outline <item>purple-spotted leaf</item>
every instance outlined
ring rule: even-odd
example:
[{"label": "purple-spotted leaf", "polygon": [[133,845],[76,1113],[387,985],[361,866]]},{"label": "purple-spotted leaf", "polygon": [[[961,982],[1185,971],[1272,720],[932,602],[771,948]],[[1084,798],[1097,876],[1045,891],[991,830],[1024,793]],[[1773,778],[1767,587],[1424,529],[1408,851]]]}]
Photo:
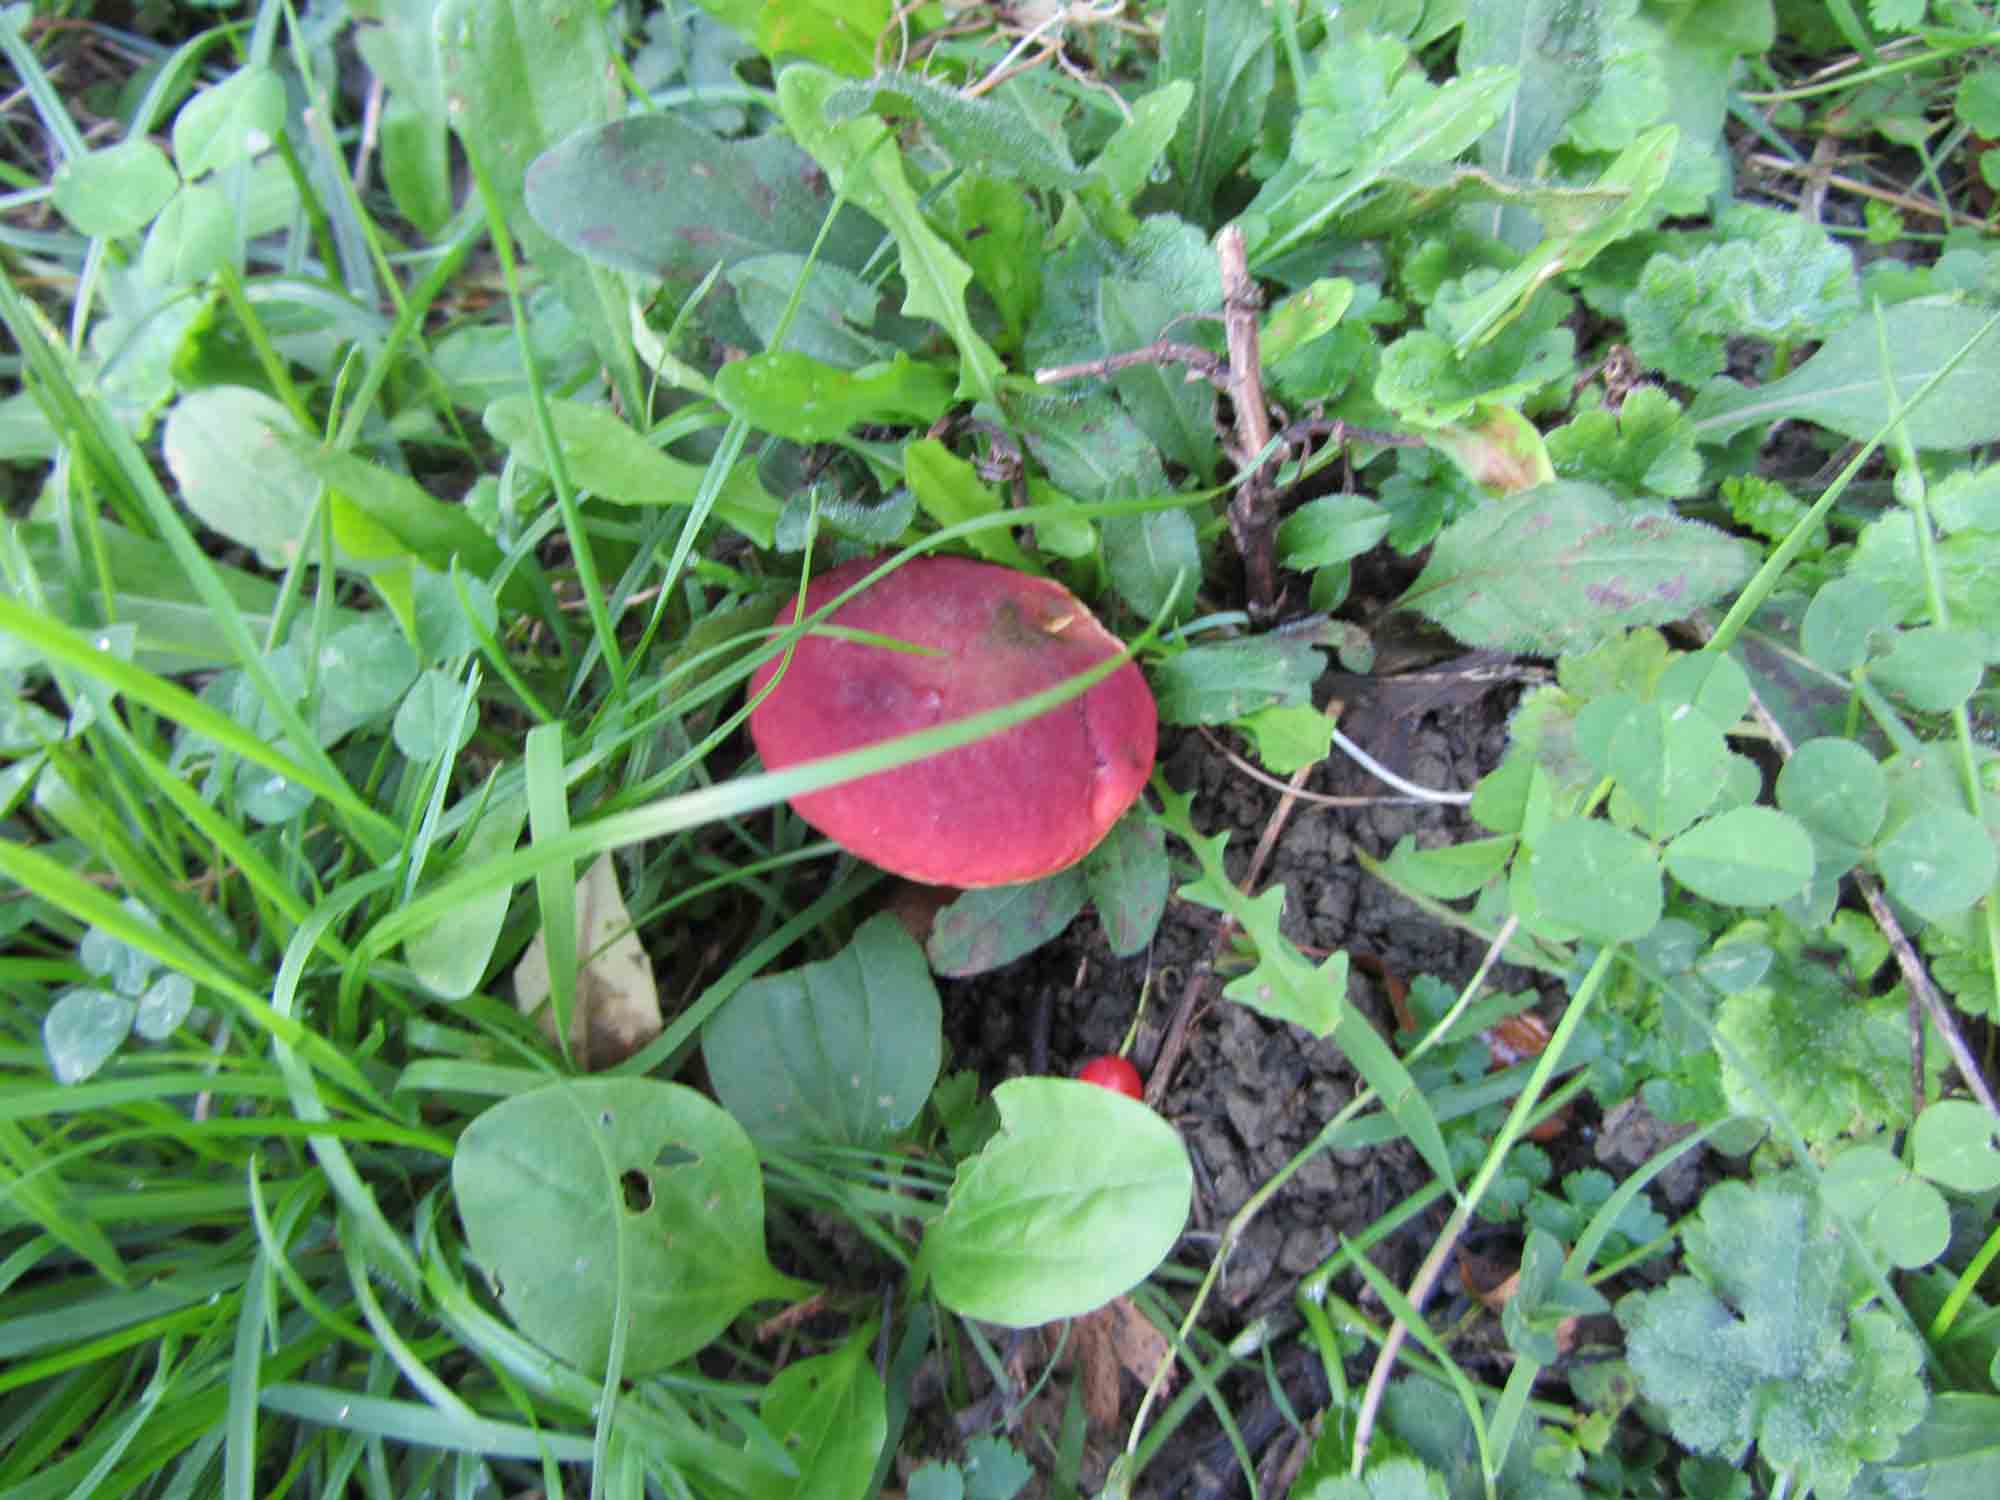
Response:
[{"label": "purple-spotted leaf", "polygon": [[1018,884],[968,890],[938,915],[927,948],[932,968],[941,975],[960,977],[984,972],[1013,961],[1060,934],[1081,911],[1088,891],[1080,869],[1073,867],[1042,879]]},{"label": "purple-spotted leaf", "polygon": [[1754,558],[1746,544],[1704,524],[1680,519],[1654,506],[1624,502],[1594,485],[1560,481],[1494,501],[1440,533],[1427,568],[1401,600],[1470,645],[1556,654],[1588,648],[1627,628],[1677,621],[1728,592],[1748,576]]}]

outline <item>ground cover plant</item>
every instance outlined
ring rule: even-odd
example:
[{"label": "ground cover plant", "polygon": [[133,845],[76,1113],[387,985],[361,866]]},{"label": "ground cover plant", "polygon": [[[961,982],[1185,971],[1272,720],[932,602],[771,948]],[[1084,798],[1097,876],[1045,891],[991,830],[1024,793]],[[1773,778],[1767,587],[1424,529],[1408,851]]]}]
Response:
[{"label": "ground cover plant", "polygon": [[[114,6],[0,7],[4,526],[0,531],[0,1496],[765,1496],[1952,1497],[2000,1493],[2000,1107],[1996,1107],[2000,403],[2000,18],[1972,0],[1385,0],[1033,5],[456,0]],[[1010,832],[1033,832],[1032,880],[985,879]],[[822,838],[873,838],[878,859],[955,888],[914,887]]]}]

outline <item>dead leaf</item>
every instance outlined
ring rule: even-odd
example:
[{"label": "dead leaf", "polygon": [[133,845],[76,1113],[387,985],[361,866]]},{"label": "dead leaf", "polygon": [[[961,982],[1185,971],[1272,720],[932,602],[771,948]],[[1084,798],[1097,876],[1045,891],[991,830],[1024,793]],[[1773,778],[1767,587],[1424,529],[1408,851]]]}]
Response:
[{"label": "dead leaf", "polygon": [[[1072,1320],[1070,1341],[1083,1387],[1083,1403],[1090,1420],[1106,1428],[1117,1425],[1121,1401],[1120,1371],[1130,1374],[1142,1389],[1149,1384],[1172,1347],[1167,1335],[1157,1328],[1128,1297],[1120,1296],[1087,1315]],[[1176,1371],[1170,1365],[1162,1389],[1171,1390]]]},{"label": "dead leaf", "polygon": [[[620,890],[612,857],[606,853],[581,877],[576,893],[578,971],[576,1005],[570,1028],[571,1049],[580,1067],[590,1072],[609,1067],[633,1055],[662,1032],[663,1024],[651,963],[639,941]],[[545,933],[538,933],[513,971],[517,1004],[522,1013],[535,1017],[544,1035],[554,1042],[555,1034]]]},{"label": "dead leaf", "polygon": [[[1507,1273],[1501,1264],[1461,1249],[1459,1256],[1460,1279],[1468,1293],[1497,1317],[1519,1290],[1519,1271]],[[1561,1353],[1567,1354],[1574,1348],[1580,1319],[1574,1315],[1560,1320],[1556,1330],[1556,1345]]]}]

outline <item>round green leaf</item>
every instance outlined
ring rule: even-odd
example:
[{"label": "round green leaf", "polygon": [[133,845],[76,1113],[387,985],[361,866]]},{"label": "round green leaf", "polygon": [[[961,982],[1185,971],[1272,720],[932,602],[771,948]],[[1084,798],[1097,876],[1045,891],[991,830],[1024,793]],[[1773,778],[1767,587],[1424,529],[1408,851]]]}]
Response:
[{"label": "round green leaf", "polygon": [[242,227],[228,194],[214,181],[186,185],[169,200],[147,234],[140,261],[143,278],[154,285],[185,286],[200,282],[234,259]]},{"label": "round green leaf", "polygon": [[1639,706],[1616,726],[1607,747],[1608,770],[1637,809],[1641,826],[1651,836],[1663,839],[1681,831],[1710,807],[1724,783],[1727,748],[1720,729],[1704,712],[1690,705],[1669,706],[1665,702]]},{"label": "round green leaf", "polygon": [[929,1095],[942,1061],[941,1006],[922,951],[894,917],[879,915],[860,926],[850,944],[832,959],[752,980],[713,1017],[703,1035],[703,1054],[719,1099],[747,1131],[763,1140],[801,1140],[846,1145],[874,1145],[911,1123]]},{"label": "round green leaf", "polygon": [[1843,674],[1867,660],[1871,634],[1893,621],[1888,599],[1878,586],[1864,578],[1844,576],[1823,585],[1810,604],[1801,625],[1801,643],[1807,655],[1822,667]]},{"label": "round green leaf", "polygon": [[178,1029],[191,1010],[195,985],[188,976],[175,972],[160,975],[138,999],[134,1030],[148,1041],[165,1041]]},{"label": "round green leaf", "polygon": [[266,566],[283,569],[298,551],[321,489],[321,481],[288,447],[282,438],[298,431],[291,414],[273,398],[245,387],[217,386],[194,391],[178,401],[165,423],[162,452],[188,506],[204,523],[229,540],[255,549]]},{"label": "round green leaf", "polygon": [[1984,826],[1968,813],[1951,807],[1922,806],[1896,828],[1876,848],[1876,863],[1891,895],[1928,920],[1940,920],[1966,910],[1992,887],[1997,869],[1993,842]]},{"label": "round green leaf", "polygon": [[1799,820],[1812,833],[1830,844],[1858,849],[1872,841],[1886,812],[1888,793],[1887,777],[1876,759],[1851,739],[1824,736],[1799,744],[1780,772],[1775,787],[1779,807]]},{"label": "round green leaf", "polygon": [[1669,873],[1687,889],[1712,901],[1735,906],[1756,907],[1779,904],[1800,892],[1813,877],[1814,859],[1811,841],[1801,823],[1785,814],[1765,807],[1743,807],[1718,815],[1690,829],[1667,846],[1664,858]]},{"label": "round green leaf", "polygon": [[776,1271],[765,1256],[762,1176],[748,1135],[724,1110],[690,1088],[646,1079],[594,1079],[563,1082],[508,1099],[477,1118],[460,1137],[452,1168],[453,1188],[471,1255],[495,1281],[501,1302],[525,1334],[587,1373],[605,1369],[615,1319],[627,1325],[624,1372],[633,1377],[666,1368],[709,1344],[752,1302],[806,1294],[811,1288]]},{"label": "round green leaf", "polygon": [[54,175],[52,196],[55,206],[78,232],[94,238],[116,238],[135,233],[153,220],[181,184],[177,172],[158,148],[145,139],[131,139],[69,159]]},{"label": "round green leaf", "polygon": [[1878,1146],[1863,1145],[1847,1149],[1829,1163],[1820,1184],[1828,1206],[1850,1222],[1868,1243],[1900,1270],[1924,1266],[1942,1254],[1950,1237],[1949,1209],[1936,1189],[1912,1176],[1890,1152]]},{"label": "round green leaf", "polygon": [[1929,627],[1900,632],[1888,653],[1870,665],[1869,675],[1878,685],[1899,696],[1921,711],[1946,712],[1965,702],[1978,687],[1985,667],[1982,635],[1968,630]]},{"label": "round green leaf", "polygon": [[440,755],[456,751],[469,740],[477,724],[477,715],[461,683],[451,676],[432,668],[421,673],[396,712],[392,730],[397,748],[412,761],[429,762]]},{"label": "round green leaf", "polygon": [[977,1156],[960,1167],[944,1213],[927,1228],[922,1252],[940,1302],[960,1315],[1022,1328],[1084,1313],[1129,1290],[1161,1264],[1182,1231],[1192,1200],[1192,1174],[1185,1148],[1173,1127],[1144,1105],[1108,1090],[1069,1079],[1023,1078],[1003,1083],[993,1092],[1002,1127]]},{"label": "round green leaf", "polygon": [[1590,938],[1611,943],[1643,937],[1659,921],[1663,907],[1658,861],[1652,847],[1635,835],[1593,819],[1568,819],[1551,824],[1532,848],[1529,871],[1539,913]]},{"label": "round green leaf", "polygon": [[245,67],[214,86],[203,89],[184,105],[175,119],[173,131],[174,155],[183,173],[189,180],[271,148],[284,125],[286,102],[283,81],[269,68]]},{"label": "round green leaf", "polygon": [[1655,689],[1656,700],[1667,707],[1689,705],[1702,711],[1713,723],[1726,728],[1737,723],[1749,708],[1750,683],[1742,667],[1731,657],[1720,652],[1704,651],[1677,657],[1660,676]]},{"label": "round green leaf", "polygon": [[1963,1193],[1982,1193],[2000,1186],[2000,1151],[1995,1145],[1996,1125],[1991,1115],[1979,1105],[1963,1100],[1943,1100],[1926,1108],[1912,1127],[1909,1144],[1914,1169],[1927,1178]]},{"label": "round green leaf", "polygon": [[62,995],[50,1009],[43,1023],[44,1047],[57,1080],[67,1085],[91,1077],[116,1051],[131,1031],[137,1008],[132,999],[93,988],[75,988]]}]

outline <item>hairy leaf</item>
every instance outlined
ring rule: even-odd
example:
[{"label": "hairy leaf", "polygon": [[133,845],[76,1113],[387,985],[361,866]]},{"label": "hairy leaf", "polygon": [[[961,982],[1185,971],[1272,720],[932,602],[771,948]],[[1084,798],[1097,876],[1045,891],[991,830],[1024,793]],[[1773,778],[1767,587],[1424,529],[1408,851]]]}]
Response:
[{"label": "hairy leaf", "polygon": [[1919,1346],[1898,1320],[1876,1307],[1847,1314],[1850,1286],[1843,1244],[1805,1186],[1795,1179],[1766,1179],[1753,1186],[1727,1181],[1710,1190],[1684,1237],[1686,1274],[1657,1291],[1628,1295],[1615,1309],[1627,1336],[1627,1356],[1647,1398],[1665,1408],[1674,1437],[1694,1451],[1736,1461],[1754,1441],[1770,1465],[1797,1473],[1818,1494],[1845,1495],[1864,1461],[1886,1459],[1926,1409]]},{"label": "hairy leaf", "polygon": [[1583,648],[1629,626],[1676,621],[1729,591],[1750,574],[1751,558],[1745,544],[1701,523],[1686,521],[1652,508],[1621,503],[1594,485],[1561,481],[1490,503],[1442,532],[1423,573],[1398,603],[1418,610],[1468,644],[1556,653]]}]

